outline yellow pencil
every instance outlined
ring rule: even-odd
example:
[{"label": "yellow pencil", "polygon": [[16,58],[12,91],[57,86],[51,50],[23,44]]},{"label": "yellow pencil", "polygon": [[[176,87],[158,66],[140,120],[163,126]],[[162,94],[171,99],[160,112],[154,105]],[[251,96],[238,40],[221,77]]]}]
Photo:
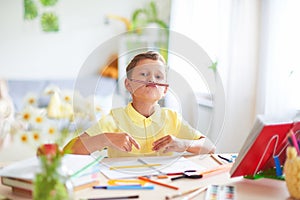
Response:
[{"label": "yellow pencil", "polygon": [[110,170],[122,169],[131,168],[143,168],[156,166],[160,166],[162,164],[144,164],[140,165],[134,165],[120,166],[116,166],[110,167]]},{"label": "yellow pencil", "polygon": [[210,154],[211,158],[215,161],[220,165],[221,165],[225,164],[219,160],[214,154]]},{"label": "yellow pencil", "polygon": [[171,196],[166,196],[165,199],[168,200],[173,199],[179,197],[186,196],[184,195],[190,194],[197,191],[201,189],[205,190],[207,188],[205,187],[198,187],[184,192],[181,192]]}]

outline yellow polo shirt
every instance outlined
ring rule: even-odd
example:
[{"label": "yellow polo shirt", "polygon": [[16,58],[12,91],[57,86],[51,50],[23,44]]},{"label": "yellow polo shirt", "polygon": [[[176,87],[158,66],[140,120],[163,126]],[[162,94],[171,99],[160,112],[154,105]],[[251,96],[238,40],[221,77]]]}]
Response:
[{"label": "yellow polo shirt", "polygon": [[161,152],[156,152],[152,150],[152,143],[162,137],[168,135],[172,135],[178,138],[185,139],[195,140],[204,137],[201,133],[193,128],[186,122],[182,118],[177,112],[171,110],[166,108],[161,108],[158,104],[155,108],[155,112],[149,117],[145,117],[136,111],[133,107],[130,102],[125,108],[120,108],[112,109],[110,113],[106,116],[100,119],[98,123],[86,130],[87,134],[91,136],[107,132],[113,132],[118,133],[125,132],[131,135],[140,145],[142,149],[136,149],[133,145],[132,152],[123,152],[116,149],[108,147],[108,157],[113,157],[146,156],[163,155],[171,155],[169,154],[164,154]]}]

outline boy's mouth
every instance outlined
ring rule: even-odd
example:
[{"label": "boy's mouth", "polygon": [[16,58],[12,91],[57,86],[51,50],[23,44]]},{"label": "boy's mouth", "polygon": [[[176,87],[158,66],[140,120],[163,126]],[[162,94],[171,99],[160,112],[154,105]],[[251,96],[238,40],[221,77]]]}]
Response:
[{"label": "boy's mouth", "polygon": [[156,89],[156,84],[154,83],[148,83],[147,82],[146,87],[155,87]]}]

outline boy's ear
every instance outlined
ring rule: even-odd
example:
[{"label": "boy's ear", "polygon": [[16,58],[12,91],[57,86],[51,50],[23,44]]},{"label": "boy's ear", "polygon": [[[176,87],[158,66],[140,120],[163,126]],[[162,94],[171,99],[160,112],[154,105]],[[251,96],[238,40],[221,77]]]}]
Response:
[{"label": "boy's ear", "polygon": [[132,92],[132,88],[129,82],[129,80],[127,77],[124,82],[126,90],[127,89],[131,94]]}]

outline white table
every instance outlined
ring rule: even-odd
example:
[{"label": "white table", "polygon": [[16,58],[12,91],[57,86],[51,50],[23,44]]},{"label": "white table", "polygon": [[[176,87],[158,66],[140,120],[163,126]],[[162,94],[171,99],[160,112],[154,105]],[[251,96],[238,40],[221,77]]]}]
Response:
[{"label": "white table", "polygon": [[[180,188],[180,190],[175,190],[161,186],[155,185],[155,190],[135,190],[137,191],[129,190],[99,190],[90,188],[79,191],[75,193],[75,199],[83,199],[99,197],[122,196],[134,195],[135,194],[139,195],[139,199],[147,200],[148,199],[163,200],[168,195],[176,194],[180,191],[185,191],[194,188],[204,186],[211,184],[223,184],[236,186],[236,191],[237,199],[244,200],[252,199],[259,200],[281,200],[290,198],[286,185],[284,181],[269,179],[263,179],[253,180],[245,179],[242,177],[230,178],[228,172],[217,174],[217,175],[205,177],[205,176],[201,179],[180,179],[172,182],[168,179],[162,179],[158,180],[169,183]],[[206,167],[215,167],[220,165],[208,155],[203,155],[201,156],[187,156],[187,158]],[[0,194],[12,199],[17,200],[26,198],[12,195],[10,188],[2,185],[0,185]],[[100,185],[106,185],[107,179],[101,173],[100,178]],[[194,199],[204,199],[205,193],[204,191]],[[127,158],[119,158],[119,160],[123,160]]]}]

